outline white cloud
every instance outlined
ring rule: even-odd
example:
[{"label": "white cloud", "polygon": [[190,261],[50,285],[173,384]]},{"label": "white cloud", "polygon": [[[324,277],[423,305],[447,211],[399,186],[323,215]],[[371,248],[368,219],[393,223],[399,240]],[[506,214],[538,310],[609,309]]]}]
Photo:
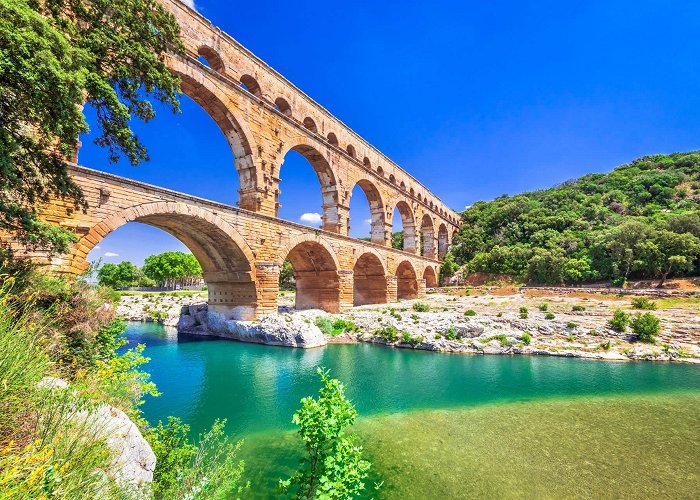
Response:
[{"label": "white cloud", "polygon": [[322,220],[321,214],[317,213],[305,213],[300,216],[300,221],[312,224],[320,224]]},{"label": "white cloud", "polygon": [[194,0],[181,0],[185,5],[191,8],[196,10],[196,8]]},{"label": "white cloud", "polygon": [[118,257],[119,255],[119,254],[112,252],[105,252],[104,256],[107,257]]},{"label": "white cloud", "polygon": [[372,219],[367,219],[364,221],[367,225],[371,225],[372,221]]},{"label": "white cloud", "polygon": [[100,246],[98,245],[93,248],[96,250],[100,249]]}]

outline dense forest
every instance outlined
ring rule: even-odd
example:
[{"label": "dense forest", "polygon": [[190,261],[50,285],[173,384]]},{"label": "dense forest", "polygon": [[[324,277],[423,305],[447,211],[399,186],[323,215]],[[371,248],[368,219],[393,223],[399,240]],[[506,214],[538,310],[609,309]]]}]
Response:
[{"label": "dense forest", "polygon": [[452,257],[469,272],[484,272],[510,275],[532,283],[577,283],[608,279],[618,286],[632,278],[655,278],[662,285],[666,278],[673,275],[700,275],[700,152],[642,157],[604,174],[590,174],[549,189],[499,197],[491,201],[479,201],[462,213],[463,224],[453,242]]}]

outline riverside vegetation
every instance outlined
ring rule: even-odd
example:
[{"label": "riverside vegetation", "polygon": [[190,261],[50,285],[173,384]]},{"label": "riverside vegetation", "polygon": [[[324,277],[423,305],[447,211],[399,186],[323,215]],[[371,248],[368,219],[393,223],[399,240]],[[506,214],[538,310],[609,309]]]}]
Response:
[{"label": "riverside vegetation", "polygon": [[[126,341],[120,336],[126,324],[115,318],[114,302],[119,295],[105,287],[93,287],[81,280],[73,283],[41,274],[30,264],[5,258],[0,275],[0,381],[0,495],[4,498],[134,498],[139,497],[172,498],[217,497],[240,494],[249,486],[244,480],[244,463],[236,458],[242,442],[232,442],[224,432],[225,420],[215,420],[210,430],[193,439],[186,424],[174,416],[151,427],[142,416],[140,408],[144,395],[158,396],[157,389],[142,368],[149,360],[143,356],[143,344],[124,351]],[[308,465],[282,484],[284,490],[300,489],[299,496],[341,498],[363,489],[369,463],[362,459],[362,451],[344,431],[358,414],[344,395],[342,383],[319,371],[323,385],[319,399],[305,398],[294,418],[309,453]],[[116,474],[115,454],[101,430],[86,425],[82,414],[93,415],[104,405],[122,410],[136,423],[157,456],[152,484],[137,484]],[[46,384],[47,378],[69,382],[66,388]]]}]

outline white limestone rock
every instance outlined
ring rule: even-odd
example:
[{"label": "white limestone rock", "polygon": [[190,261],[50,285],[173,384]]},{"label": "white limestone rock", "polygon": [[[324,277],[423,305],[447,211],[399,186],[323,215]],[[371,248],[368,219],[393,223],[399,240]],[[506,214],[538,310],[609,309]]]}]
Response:
[{"label": "white limestone rock", "polygon": [[223,314],[217,312],[200,310],[186,315],[182,315],[178,324],[178,331],[183,333],[216,336],[246,342],[283,346],[305,348],[311,348],[326,345],[327,341],[324,335],[309,316],[297,314],[273,314],[262,317],[259,321],[226,320]]}]

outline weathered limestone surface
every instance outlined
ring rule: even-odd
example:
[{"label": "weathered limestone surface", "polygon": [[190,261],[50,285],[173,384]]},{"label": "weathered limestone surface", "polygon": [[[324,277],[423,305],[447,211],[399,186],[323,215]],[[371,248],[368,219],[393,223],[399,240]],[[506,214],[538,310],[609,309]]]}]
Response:
[{"label": "weathered limestone surface", "polygon": [[304,315],[275,314],[264,316],[258,321],[246,321],[228,320],[220,313],[213,311],[208,311],[206,305],[190,306],[181,317],[177,327],[179,332],[183,333],[216,336],[246,342],[292,347],[307,348],[319,347],[327,343],[324,335],[310,318]]}]

